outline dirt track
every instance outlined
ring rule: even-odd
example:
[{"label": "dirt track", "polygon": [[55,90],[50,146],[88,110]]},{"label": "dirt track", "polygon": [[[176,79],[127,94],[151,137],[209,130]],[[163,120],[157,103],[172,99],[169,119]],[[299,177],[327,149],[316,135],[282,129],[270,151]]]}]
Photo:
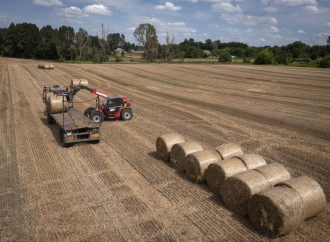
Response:
[{"label": "dirt track", "polygon": [[[170,132],[177,132],[185,136],[188,140],[200,142],[206,150],[226,142],[238,142],[247,153],[257,153],[263,155],[268,162],[280,162],[288,168],[293,176],[305,174],[317,180],[322,185],[329,203],[330,194],[330,70],[268,66],[232,65],[168,65],[162,64],[146,65],[90,65],[56,64],[54,70],[43,70],[36,68],[39,62],[1,58],[0,63],[0,132],[0,239],[13,241],[26,240],[40,241],[59,240],[113,241],[126,240],[146,241],[209,240],[227,241],[268,240],[254,230],[247,219],[237,217],[227,210],[220,199],[214,197],[206,185],[197,185],[189,182],[183,174],[176,173],[174,169],[159,159],[155,152],[155,141],[157,136]],[[100,144],[79,144],[67,149],[59,146],[58,127],[47,125],[41,96],[43,85],[50,86],[55,84],[68,85],[72,78],[89,79],[89,86],[114,95],[127,95],[133,104],[134,118],[129,122],[107,121],[102,124],[102,139]],[[328,207],[326,212],[305,222],[298,230],[277,240],[297,240],[320,241],[330,237],[330,215]],[[93,98],[89,92],[80,91],[74,100],[79,102]],[[95,102],[77,103],[76,107],[82,111]]]}]

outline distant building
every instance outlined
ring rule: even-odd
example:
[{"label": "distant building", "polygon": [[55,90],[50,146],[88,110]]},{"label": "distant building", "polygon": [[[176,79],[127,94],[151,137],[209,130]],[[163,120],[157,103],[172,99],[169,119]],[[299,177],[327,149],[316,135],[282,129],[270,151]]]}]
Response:
[{"label": "distant building", "polygon": [[211,52],[209,50],[205,50],[203,51],[205,55],[206,54],[208,56],[212,55],[211,54]]},{"label": "distant building", "polygon": [[117,48],[117,49],[113,51],[117,54],[122,54],[122,53],[126,54],[127,52],[124,50],[120,48]]}]

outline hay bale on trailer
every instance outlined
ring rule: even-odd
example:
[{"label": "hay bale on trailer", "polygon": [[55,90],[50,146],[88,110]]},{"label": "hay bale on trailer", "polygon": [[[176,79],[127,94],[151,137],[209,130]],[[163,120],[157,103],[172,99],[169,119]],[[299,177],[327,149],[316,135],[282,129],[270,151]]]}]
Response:
[{"label": "hay bale on trailer", "polygon": [[184,143],[185,141],[184,137],[179,134],[175,133],[169,133],[171,134],[166,134],[161,136],[157,138],[156,142],[156,146],[157,154],[161,157],[166,161],[169,161],[170,157],[170,153],[173,146],[174,145],[180,143]]},{"label": "hay bale on trailer", "polygon": [[302,177],[294,178],[280,183],[276,186],[285,186],[290,188],[294,190],[298,193],[302,200],[304,205],[304,209],[303,218],[306,219],[313,217],[320,213],[326,209],[326,198],[323,190],[321,186],[313,179],[307,176],[300,176]]},{"label": "hay bale on trailer", "polygon": [[80,85],[87,86],[88,86],[88,80],[84,79],[72,79],[71,82],[70,87],[73,89]]},{"label": "hay bale on trailer", "polygon": [[199,151],[188,155],[186,158],[186,169],[185,167],[187,177],[193,181],[199,183],[205,182],[206,180],[206,171],[209,165],[213,163],[215,163],[221,161],[221,157],[219,153],[217,151],[213,150],[202,150],[204,151]]},{"label": "hay bale on trailer", "polygon": [[64,102],[64,110],[63,107],[63,98],[62,96],[58,96],[52,95],[54,96],[50,96],[48,100],[48,108],[51,114],[53,114],[60,113],[64,111],[65,113],[68,109]]},{"label": "hay bale on trailer", "polygon": [[250,170],[258,167],[263,166],[267,164],[263,157],[257,154],[242,154],[244,155],[239,155],[234,157],[240,159],[244,163],[248,170]]},{"label": "hay bale on trailer", "polygon": [[186,156],[190,154],[198,151],[202,151],[204,149],[203,148],[199,143],[195,142],[183,142],[185,143],[181,143],[173,145],[170,155],[170,160],[173,166],[174,167],[179,171],[185,171],[186,165]]},{"label": "hay bale on trailer", "polygon": [[250,199],[248,203],[248,215],[251,222],[254,226],[258,232],[270,236],[277,236],[284,235],[297,228],[303,221],[304,205],[301,198],[297,192],[290,188],[283,186],[279,187],[275,187],[269,190],[253,195]]},{"label": "hay bale on trailer", "polygon": [[215,149],[220,155],[222,159],[223,160],[224,160],[233,156],[241,155],[245,153],[243,152],[242,148],[238,145],[233,143],[225,143],[227,144],[223,144],[215,148]]},{"label": "hay bale on trailer", "polygon": [[222,198],[228,208],[238,214],[244,216],[248,214],[248,201],[253,195],[266,190],[270,188],[275,184],[283,181],[290,177],[290,175],[286,169],[281,165],[276,165],[272,164],[270,165],[266,165],[261,168],[254,170],[250,170],[235,175],[225,180],[221,189]]},{"label": "hay bale on trailer", "polygon": [[247,169],[243,162],[239,159],[235,158],[231,158],[215,163],[210,164],[207,169],[205,174],[207,183],[211,191],[215,193],[216,195],[221,196],[221,188],[225,179],[241,172],[247,171]]}]

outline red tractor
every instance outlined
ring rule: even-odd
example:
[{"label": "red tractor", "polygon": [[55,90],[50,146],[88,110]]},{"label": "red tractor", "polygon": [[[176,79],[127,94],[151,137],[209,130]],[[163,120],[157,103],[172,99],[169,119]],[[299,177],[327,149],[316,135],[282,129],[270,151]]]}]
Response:
[{"label": "red tractor", "polygon": [[85,110],[84,115],[92,119],[95,123],[99,123],[103,122],[105,118],[110,119],[115,119],[119,118],[123,120],[131,120],[133,116],[133,113],[131,108],[131,104],[125,100],[128,97],[124,96],[110,96],[107,94],[102,92],[95,89],[90,88],[86,86],[81,85],[78,86],[69,93],[68,96],[69,101],[72,100],[75,94],[82,89],[84,89],[92,93],[105,98],[103,105],[97,105],[97,107],[90,107]]}]

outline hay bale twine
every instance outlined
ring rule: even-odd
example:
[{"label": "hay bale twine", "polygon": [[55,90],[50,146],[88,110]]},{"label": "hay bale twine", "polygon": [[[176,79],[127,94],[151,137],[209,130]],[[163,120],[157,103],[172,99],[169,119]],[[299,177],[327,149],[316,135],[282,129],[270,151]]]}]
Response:
[{"label": "hay bale twine", "polygon": [[241,172],[247,171],[247,169],[243,162],[239,159],[235,158],[231,158],[215,163],[209,165],[206,171],[206,181],[211,191],[218,196],[221,196],[221,188],[225,179]]},{"label": "hay bale twine", "polygon": [[248,170],[250,170],[258,167],[263,166],[267,164],[263,157],[261,155],[255,154],[242,154],[244,155],[239,155],[234,157],[242,160],[242,161],[246,166]]},{"label": "hay bale twine", "polygon": [[279,183],[290,179],[291,177],[290,173],[289,172],[282,164],[278,163],[274,163],[266,165],[253,169],[264,175],[270,184],[270,186],[274,186]]},{"label": "hay bale twine", "polygon": [[156,148],[158,155],[162,157],[165,161],[168,161],[170,158],[170,153],[172,148],[174,144],[182,143],[186,142],[185,141],[184,137],[179,134],[175,133],[169,133],[171,134],[166,134],[161,136],[157,138],[156,143]]},{"label": "hay bale twine", "polygon": [[73,89],[80,85],[87,86],[88,86],[88,80],[84,79],[72,79],[71,82],[70,87]]},{"label": "hay bale twine", "polygon": [[[49,99],[48,108],[51,114],[54,114],[63,112],[63,98],[62,96],[58,96],[52,95],[54,96],[50,96]],[[65,104],[64,108],[64,111],[67,111],[67,106]]]},{"label": "hay bale twine", "polygon": [[186,158],[186,169],[185,167],[187,177],[193,181],[199,183],[205,182],[206,180],[206,171],[209,165],[213,163],[215,163],[221,161],[221,157],[219,153],[217,151],[213,150],[202,150],[204,151],[199,151],[188,155]]},{"label": "hay bale twine", "polygon": [[266,235],[271,236],[277,236],[284,235],[297,228],[302,221],[303,223],[303,204],[302,200],[297,192],[290,188],[283,186],[281,187],[275,187],[269,190],[253,195],[250,199],[248,203],[248,215],[251,222],[257,230],[259,232]]},{"label": "hay bale twine", "polygon": [[261,173],[253,170],[247,170],[249,171],[242,172],[235,175],[227,178],[223,183],[221,190],[221,195],[223,200],[228,208],[235,213],[244,216],[248,215],[248,201],[251,197],[251,196],[267,189],[271,186],[268,181]]},{"label": "hay bale twine", "polygon": [[276,186],[285,186],[289,187],[297,192],[301,198],[303,202],[304,206],[303,219],[307,219],[315,216],[326,209],[326,198],[323,190],[321,186],[313,179],[305,175],[300,177],[291,179],[280,183]]},{"label": "hay bale twine", "polygon": [[241,147],[239,145],[232,143],[225,143],[227,144],[223,144],[215,148],[215,149],[220,155],[223,160],[229,158],[233,156],[244,154]]},{"label": "hay bale twine", "polygon": [[203,148],[199,143],[195,142],[183,142],[185,143],[181,143],[173,145],[170,155],[170,160],[174,168],[175,168],[179,171],[185,171],[186,165],[186,156],[190,154],[198,151],[202,151],[204,149]]}]

